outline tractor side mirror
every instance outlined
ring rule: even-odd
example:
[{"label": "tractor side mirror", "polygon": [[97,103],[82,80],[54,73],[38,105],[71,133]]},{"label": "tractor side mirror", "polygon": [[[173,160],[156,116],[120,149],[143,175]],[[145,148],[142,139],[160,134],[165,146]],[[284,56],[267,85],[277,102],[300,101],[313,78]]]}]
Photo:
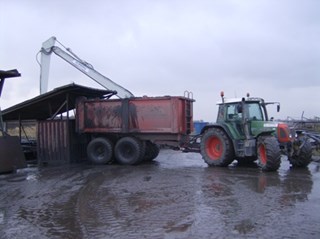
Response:
[{"label": "tractor side mirror", "polygon": [[277,112],[281,111],[280,110],[280,104],[278,104],[277,107]]}]

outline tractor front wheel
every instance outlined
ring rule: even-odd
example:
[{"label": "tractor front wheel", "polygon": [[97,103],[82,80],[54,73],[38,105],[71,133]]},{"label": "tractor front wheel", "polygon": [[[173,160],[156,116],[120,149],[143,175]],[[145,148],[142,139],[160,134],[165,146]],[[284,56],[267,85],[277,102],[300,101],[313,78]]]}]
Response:
[{"label": "tractor front wheel", "polygon": [[234,151],[232,145],[232,143],[226,133],[222,129],[216,128],[211,128],[204,133],[202,137],[200,146],[201,154],[205,162],[210,166],[228,166],[234,159]]},{"label": "tractor front wheel", "polygon": [[257,152],[259,165],[263,171],[276,171],[280,167],[281,159],[281,154],[279,144],[276,138],[272,136],[262,136],[258,138],[257,147]]},{"label": "tractor front wheel", "polygon": [[312,154],[312,147],[310,142],[305,138],[302,138],[298,143],[297,148],[299,148],[298,152],[294,152],[292,156],[287,158],[293,167],[306,167],[311,162]]}]

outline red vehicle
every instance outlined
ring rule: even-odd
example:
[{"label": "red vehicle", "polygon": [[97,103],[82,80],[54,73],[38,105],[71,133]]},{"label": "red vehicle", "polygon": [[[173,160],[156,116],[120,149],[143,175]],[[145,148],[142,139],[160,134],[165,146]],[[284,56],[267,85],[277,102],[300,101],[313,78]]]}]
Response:
[{"label": "red vehicle", "polygon": [[102,164],[110,162],[114,159],[121,164],[136,164],[146,160],[151,160],[157,157],[159,150],[159,145],[163,144],[178,147],[187,142],[189,134],[193,131],[192,116],[192,104],[194,100],[187,97],[179,97],[167,96],[165,97],[146,97],[125,99],[89,100],[82,98],[77,103],[76,126],[77,132],[88,135],[89,141],[87,148],[88,157],[92,162]]},{"label": "red vehicle", "polygon": [[[91,99],[80,98],[76,105],[76,129],[79,133],[88,135],[87,156],[93,162],[99,164],[109,163],[114,159],[122,164],[137,164],[144,160],[151,160],[158,156],[159,150],[159,145],[164,144],[176,147],[183,145],[189,140],[188,136],[193,130],[193,110],[192,105],[194,101],[189,93],[185,91],[185,96],[145,97],[136,97],[128,90],[109,79],[95,70],[92,65],[82,60],[67,47],[65,51],[55,45],[56,37],[52,37],[42,44],[41,55],[41,67],[40,90],[41,94],[46,92],[49,73],[50,54],[54,53],[91,78],[105,88],[115,92],[104,99],[93,100]],[[118,96],[121,99],[110,99],[114,95]]]}]

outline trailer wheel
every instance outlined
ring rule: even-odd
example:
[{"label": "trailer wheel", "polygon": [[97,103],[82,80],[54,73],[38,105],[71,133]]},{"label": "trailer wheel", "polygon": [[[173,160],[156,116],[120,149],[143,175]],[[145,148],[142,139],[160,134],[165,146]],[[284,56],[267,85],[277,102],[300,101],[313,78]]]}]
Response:
[{"label": "trailer wheel", "polygon": [[97,164],[106,164],[111,162],[113,157],[113,143],[108,139],[103,138],[99,137],[101,138],[96,138],[94,139],[88,144],[87,149],[87,154],[88,158],[92,163]]},{"label": "trailer wheel", "polygon": [[312,146],[310,142],[307,139],[303,138],[303,140],[301,140],[298,147],[302,144],[303,144],[299,152],[300,153],[294,153],[293,156],[287,158],[293,167],[304,167],[308,166],[311,161],[312,155]]},{"label": "trailer wheel", "polygon": [[149,141],[147,141],[146,144],[145,154],[143,158],[144,161],[148,162],[153,160],[159,155],[160,149],[158,145],[153,143]]},{"label": "trailer wheel", "polygon": [[202,137],[200,146],[201,154],[205,162],[210,166],[228,166],[234,159],[234,152],[231,141],[230,140],[226,133],[222,130],[218,128],[212,128],[208,130],[207,130]]},{"label": "trailer wheel", "polygon": [[115,157],[117,161],[121,164],[128,165],[134,165],[139,163],[142,161],[145,151],[145,145],[139,140],[135,138],[131,137],[123,137],[116,143],[115,150]]},{"label": "trailer wheel", "polygon": [[279,143],[275,137],[271,136],[262,136],[258,138],[257,147],[258,163],[262,170],[265,171],[276,171],[280,167],[281,159],[281,155],[280,150]]}]

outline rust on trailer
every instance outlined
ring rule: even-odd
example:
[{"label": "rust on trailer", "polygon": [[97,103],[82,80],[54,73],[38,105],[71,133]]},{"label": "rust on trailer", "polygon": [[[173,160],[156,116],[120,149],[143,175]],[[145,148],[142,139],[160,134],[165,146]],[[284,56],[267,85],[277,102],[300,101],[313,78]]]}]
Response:
[{"label": "rust on trailer", "polygon": [[194,100],[189,98],[172,96],[165,97],[141,97],[118,100],[88,100],[84,98],[79,98],[77,105],[77,128],[79,133],[151,133],[184,134],[190,134],[193,130],[192,117],[192,103]]}]

